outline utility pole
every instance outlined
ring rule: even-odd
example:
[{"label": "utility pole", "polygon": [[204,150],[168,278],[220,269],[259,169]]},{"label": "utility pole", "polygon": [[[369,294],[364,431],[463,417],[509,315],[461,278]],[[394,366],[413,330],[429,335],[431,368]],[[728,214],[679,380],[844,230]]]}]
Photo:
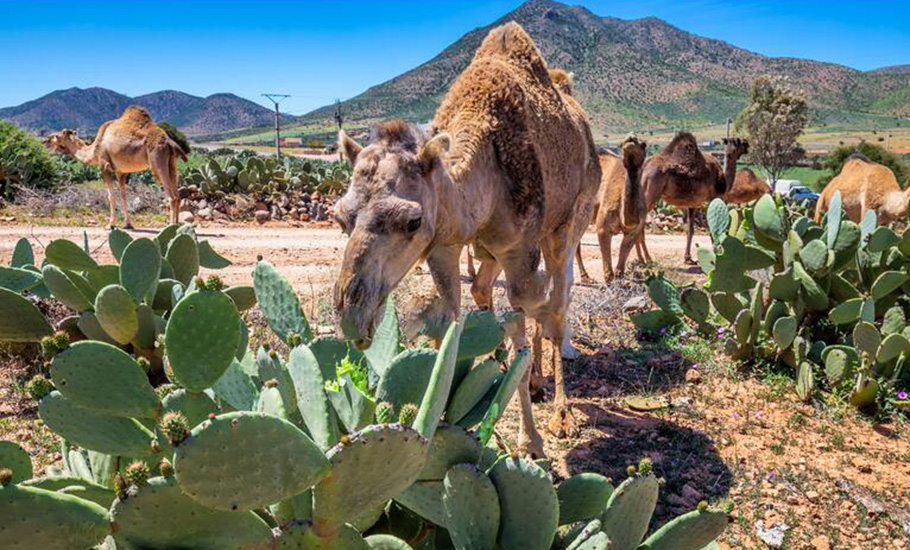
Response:
[{"label": "utility pole", "polygon": [[274,103],[275,111],[275,142],[277,159],[280,161],[281,157],[280,142],[280,120],[279,103],[290,96],[285,94],[272,94],[264,93],[263,96],[266,97]]},{"label": "utility pole", "polygon": [[[726,124],[725,139],[729,140],[730,136],[730,132],[732,120],[729,116],[726,120]],[[728,161],[727,160],[727,155],[725,150],[724,153],[724,161],[723,165],[724,173],[726,173]]]},{"label": "utility pole", "polygon": [[342,106],[339,99],[336,99],[335,104],[334,119],[339,130],[341,130],[343,125],[344,119],[344,115]]}]

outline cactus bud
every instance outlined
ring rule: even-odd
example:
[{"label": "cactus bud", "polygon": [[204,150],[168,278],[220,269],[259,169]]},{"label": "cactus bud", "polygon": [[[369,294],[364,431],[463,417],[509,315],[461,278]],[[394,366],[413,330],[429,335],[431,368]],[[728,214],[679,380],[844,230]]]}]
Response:
[{"label": "cactus bud", "polygon": [[205,280],[200,276],[198,276],[193,279],[196,290],[206,290],[206,285]]},{"label": "cactus bud", "polygon": [[11,484],[13,476],[13,471],[8,468],[0,469],[0,486],[5,487]]},{"label": "cactus bud", "polygon": [[127,466],[125,476],[131,485],[138,487],[142,487],[146,485],[151,475],[150,471],[146,463],[141,461],[134,461]]},{"label": "cactus bud", "polygon": [[172,463],[166,459],[162,459],[159,463],[159,471],[162,477],[170,477],[174,475],[174,469]]},{"label": "cactus bud", "polygon": [[642,458],[639,463],[638,468],[639,473],[644,476],[651,474],[653,468],[653,464],[651,459],[647,458]]},{"label": "cactus bud", "polygon": [[216,414],[214,413],[209,413],[207,418],[209,419],[207,420],[213,420],[216,418]]},{"label": "cactus bud", "polygon": [[263,256],[260,254],[258,254],[257,257],[257,261],[261,261],[263,260]]},{"label": "cactus bud", "polygon": [[262,344],[262,349],[267,352],[271,349],[271,345],[267,342],[266,342]]},{"label": "cactus bud", "polygon": [[703,500],[698,503],[697,508],[698,512],[703,513],[707,511],[708,509],[708,502]]},{"label": "cactus bud", "polygon": [[50,336],[46,336],[41,339],[40,344],[42,355],[46,360],[50,360],[55,356],[58,351],[54,337]]},{"label": "cactus bud", "polygon": [[30,397],[36,401],[39,401],[54,390],[54,384],[43,375],[39,374],[26,383],[25,388]]},{"label": "cactus bud", "polygon": [[172,445],[176,446],[180,444],[189,434],[188,422],[185,416],[179,412],[173,411],[165,414],[161,422],[161,430],[168,438]]},{"label": "cactus bud", "polygon": [[270,349],[268,352],[269,357],[273,360],[277,360],[278,359],[278,355],[276,351],[274,349]]},{"label": "cactus bud", "polygon": [[666,478],[662,477],[658,478],[658,484],[660,487],[664,487],[666,484]]},{"label": "cactus bud", "polygon": [[633,477],[637,474],[637,469],[635,465],[629,465],[627,468],[627,474],[629,477]]},{"label": "cactus bud", "polygon": [[341,436],[340,441],[340,442],[342,446],[347,446],[351,444],[351,439],[349,435],[346,434]]},{"label": "cactus bud", "polygon": [[302,342],[301,336],[297,333],[289,333],[287,336],[287,342],[290,347],[294,347],[299,346]]},{"label": "cactus bud", "polygon": [[144,357],[138,357],[137,362],[144,372],[148,373],[150,371],[151,365],[149,360]]},{"label": "cactus bud", "polygon": [[118,472],[113,479],[113,489],[117,498],[123,500],[127,498],[127,484],[125,480],[122,475]]},{"label": "cactus bud", "polygon": [[507,361],[508,357],[508,350],[504,347],[497,347],[494,352],[494,359],[498,362],[503,363]]},{"label": "cactus bud", "polygon": [[70,344],[70,340],[69,336],[66,332],[62,331],[57,331],[54,335],[54,342],[56,346],[58,351],[62,351],[68,348]]},{"label": "cactus bud", "polygon": [[416,418],[419,411],[418,407],[414,403],[409,403],[402,406],[399,415],[399,425],[410,427]]},{"label": "cactus bud", "polygon": [[394,407],[391,403],[383,401],[383,402],[378,403],[375,409],[375,417],[378,424],[388,424],[394,422]]},{"label": "cactus bud", "polygon": [[276,388],[278,385],[278,380],[274,378],[269,380],[267,380],[263,385],[267,388]]},{"label": "cactus bud", "polygon": [[207,280],[206,285],[206,289],[213,291],[220,291],[224,289],[224,284],[222,280],[216,275],[210,275]]},{"label": "cactus bud", "polygon": [[168,396],[175,388],[174,388],[173,384],[164,384],[156,388],[156,393],[159,399],[162,400]]}]

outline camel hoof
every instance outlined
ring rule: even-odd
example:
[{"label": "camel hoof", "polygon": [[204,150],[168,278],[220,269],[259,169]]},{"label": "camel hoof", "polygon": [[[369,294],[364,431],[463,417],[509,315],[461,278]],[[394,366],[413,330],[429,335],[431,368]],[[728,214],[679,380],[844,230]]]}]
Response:
[{"label": "camel hoof", "polygon": [[517,443],[518,451],[520,455],[529,457],[534,460],[546,459],[546,454],[544,450],[543,440],[539,434],[535,431],[530,434],[519,433],[518,441]]},{"label": "camel hoof", "polygon": [[698,265],[696,261],[694,261],[691,257],[687,257],[684,259],[684,263],[687,265]]},{"label": "camel hoof", "polygon": [[124,225],[124,229],[129,230],[133,230],[135,229],[134,225],[130,222],[129,222]]},{"label": "camel hoof", "polygon": [[592,285],[596,284],[596,283],[592,277],[591,277],[586,273],[580,275],[580,282],[581,284]]},{"label": "camel hoof", "polygon": [[556,408],[549,422],[549,429],[552,434],[559,438],[564,438],[575,435],[577,431],[575,424],[574,414],[568,406],[564,405]]},{"label": "camel hoof", "polygon": [[544,379],[540,376],[533,376],[533,374],[529,382],[529,392],[532,402],[538,403],[544,401],[546,397],[546,393],[544,385]]}]

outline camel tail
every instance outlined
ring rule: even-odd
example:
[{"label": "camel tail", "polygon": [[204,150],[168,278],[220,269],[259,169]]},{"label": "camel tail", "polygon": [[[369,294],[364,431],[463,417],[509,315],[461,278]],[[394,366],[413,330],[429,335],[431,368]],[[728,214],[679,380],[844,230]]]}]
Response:
[{"label": "camel tail", "polygon": [[175,154],[184,161],[188,160],[187,154],[180,145],[170,138],[168,141],[168,145]]}]

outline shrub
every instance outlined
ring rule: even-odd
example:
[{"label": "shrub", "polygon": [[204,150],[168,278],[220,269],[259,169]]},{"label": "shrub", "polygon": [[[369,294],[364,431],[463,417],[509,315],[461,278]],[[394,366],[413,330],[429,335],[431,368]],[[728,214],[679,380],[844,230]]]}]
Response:
[{"label": "shrub", "polygon": [[9,121],[0,121],[0,196],[9,198],[12,194],[15,186],[21,185],[31,187],[48,188],[53,186],[58,178],[58,166],[54,159],[37,138]]},{"label": "shrub", "polygon": [[183,149],[184,153],[189,154],[191,151],[191,147],[188,139],[180,130],[171,124],[165,121],[158,123],[160,128],[164,130],[172,140],[173,140]]}]

